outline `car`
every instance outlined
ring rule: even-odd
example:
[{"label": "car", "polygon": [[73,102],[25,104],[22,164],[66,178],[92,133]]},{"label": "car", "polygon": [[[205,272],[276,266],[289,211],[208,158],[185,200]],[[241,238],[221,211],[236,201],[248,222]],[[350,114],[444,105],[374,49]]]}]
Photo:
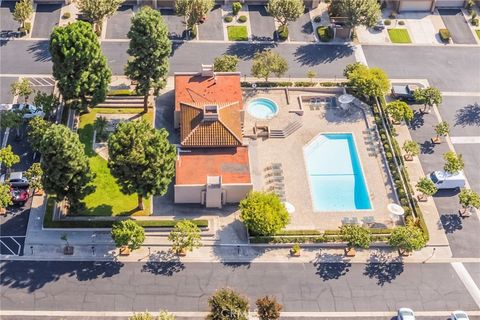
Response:
[{"label": "car", "polygon": [[23,206],[25,204],[29,197],[29,194],[28,189],[19,188],[15,188],[11,187],[10,190],[10,192],[12,197],[12,201],[15,205],[16,204]]},{"label": "car", "polygon": [[42,109],[31,104],[2,104],[0,107],[0,111],[9,111],[18,112],[22,114],[24,119],[28,119],[32,118],[36,116],[40,116],[42,119],[45,115],[45,114]]},{"label": "car", "polygon": [[17,188],[27,188],[29,187],[29,183],[23,172],[12,172],[6,175],[2,175],[0,178],[0,182],[4,182],[9,183],[10,187]]},{"label": "car", "polygon": [[451,320],[469,320],[469,318],[467,314],[463,311],[458,310],[453,312],[452,312],[451,316]]},{"label": "car", "polygon": [[396,85],[392,86],[391,93],[392,97],[409,101],[413,101],[415,100],[414,95],[414,91],[420,88],[419,87],[418,85],[407,84],[409,85]]},{"label": "car", "polygon": [[385,29],[385,25],[383,21],[381,20],[377,22],[372,28],[373,30],[377,31],[381,31]]},{"label": "car", "polygon": [[415,316],[413,310],[409,308],[399,308],[397,314],[397,320],[415,320]]}]

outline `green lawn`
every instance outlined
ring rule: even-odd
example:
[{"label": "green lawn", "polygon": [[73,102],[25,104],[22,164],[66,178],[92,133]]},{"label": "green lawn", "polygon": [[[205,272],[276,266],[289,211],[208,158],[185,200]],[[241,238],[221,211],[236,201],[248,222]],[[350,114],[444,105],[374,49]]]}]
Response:
[{"label": "green lawn", "polygon": [[477,35],[480,40],[480,29],[477,29],[476,32]]},{"label": "green lawn", "polygon": [[247,27],[245,26],[229,26],[227,27],[228,37],[229,41],[246,41],[248,40],[248,36]]},{"label": "green lawn", "polygon": [[[95,153],[92,147],[92,143],[94,130],[93,124],[97,113],[107,113],[132,114],[139,113],[139,109],[121,109],[99,108],[94,108],[88,113],[81,115],[78,133],[81,141],[85,146],[85,151],[89,159],[91,171],[96,175],[93,181],[95,191],[84,199],[86,206],[86,210],[80,214],[84,215],[107,216],[130,215],[150,215],[150,199],[145,199],[144,204],[146,208],[142,211],[136,209],[137,205],[137,195],[126,195],[121,192],[119,187],[107,166],[107,161],[102,158]],[[153,123],[153,110],[141,116]]]},{"label": "green lawn", "polygon": [[407,29],[388,29],[388,33],[391,41],[393,42],[391,43],[410,43],[412,42],[408,33]]}]

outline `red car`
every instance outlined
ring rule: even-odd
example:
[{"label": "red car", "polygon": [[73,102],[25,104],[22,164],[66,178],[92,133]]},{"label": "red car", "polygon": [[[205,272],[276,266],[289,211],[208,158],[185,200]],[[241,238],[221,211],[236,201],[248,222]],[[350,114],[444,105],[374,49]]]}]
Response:
[{"label": "red car", "polygon": [[15,188],[11,187],[10,189],[11,197],[12,195],[12,200],[14,204],[18,204],[22,206],[25,204],[29,197],[28,189]]}]

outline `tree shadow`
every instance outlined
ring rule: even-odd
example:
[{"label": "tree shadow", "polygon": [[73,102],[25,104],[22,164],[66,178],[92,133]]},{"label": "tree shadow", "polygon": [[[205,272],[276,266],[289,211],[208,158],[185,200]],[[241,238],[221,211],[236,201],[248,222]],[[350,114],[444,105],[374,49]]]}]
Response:
[{"label": "tree shadow", "polygon": [[461,217],[457,214],[444,214],[440,216],[440,221],[446,234],[451,234],[455,233],[455,232],[463,229],[463,223]]},{"label": "tree shadow", "polygon": [[49,50],[49,42],[47,41],[38,41],[28,47],[27,51],[34,54],[35,61],[39,61],[43,62],[47,61],[51,61],[51,56]]},{"label": "tree shadow", "polygon": [[323,253],[318,255],[313,265],[316,269],[316,274],[320,276],[323,281],[327,281],[331,280],[338,279],[342,276],[346,275],[347,272],[350,271],[351,264],[347,258],[342,255],[338,254],[333,254]]},{"label": "tree shadow", "polygon": [[184,31],[180,38],[173,38],[171,39],[175,41],[172,41],[172,50],[170,56],[171,57],[173,57],[176,51],[177,50],[186,42],[180,39],[186,39],[186,35],[187,31]]},{"label": "tree shadow", "polygon": [[420,144],[421,155],[422,154],[433,154],[434,152],[435,144],[428,140],[427,140]]},{"label": "tree shadow", "polygon": [[410,121],[409,126],[410,129],[415,130],[419,129],[423,126],[425,122],[424,117],[424,113],[417,110],[415,110],[413,119]]},{"label": "tree shadow", "polygon": [[302,65],[311,66],[316,66],[323,63],[330,63],[338,59],[339,59],[351,56],[355,52],[351,46],[340,46],[333,45],[323,46],[315,44],[308,44],[306,45],[299,46],[294,54],[296,61]]},{"label": "tree shadow", "polygon": [[460,126],[464,127],[469,126],[480,126],[480,104],[476,103],[472,105],[469,105],[461,109],[457,110],[456,114],[455,115],[455,126]]},{"label": "tree shadow", "polygon": [[179,257],[170,251],[160,251],[149,255],[149,261],[145,263],[142,267],[142,272],[149,272],[155,275],[170,276],[174,274],[182,271],[185,269],[185,265],[180,261]]},{"label": "tree shadow", "polygon": [[30,293],[42,288],[49,283],[57,281],[64,277],[73,277],[80,281],[87,281],[99,278],[108,278],[113,276],[119,274],[120,270],[125,264],[117,261],[103,262],[69,261],[4,261],[0,266],[0,285],[16,289],[26,289]]},{"label": "tree shadow", "polygon": [[377,281],[377,285],[382,286],[386,283],[390,283],[398,277],[404,270],[404,264],[401,257],[397,257],[391,258],[386,254],[380,251],[378,251],[371,254],[367,263],[363,274],[367,276],[371,279],[375,278]]},{"label": "tree shadow", "polygon": [[226,49],[226,54],[231,55],[235,55],[239,58],[243,60],[249,60],[253,59],[254,55],[259,52],[276,47],[278,45],[275,43],[268,44],[242,43],[233,43]]}]

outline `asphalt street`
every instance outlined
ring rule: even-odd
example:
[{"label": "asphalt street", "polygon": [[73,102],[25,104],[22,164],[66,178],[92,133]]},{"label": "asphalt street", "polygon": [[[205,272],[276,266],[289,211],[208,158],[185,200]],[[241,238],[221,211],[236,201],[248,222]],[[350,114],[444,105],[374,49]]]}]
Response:
[{"label": "asphalt street", "polygon": [[275,295],[283,305],[286,312],[354,312],[393,311],[400,307],[408,306],[417,311],[449,311],[460,309],[470,311],[479,309],[450,264],[424,264],[378,263],[365,264],[335,263],[308,264],[294,263],[271,264],[267,263],[237,264],[168,262],[164,263],[77,262],[49,262],[5,261],[0,264],[2,310],[135,311],[166,309],[172,311],[207,311],[207,298],[220,287],[230,287],[246,295],[252,301],[264,295]]}]

